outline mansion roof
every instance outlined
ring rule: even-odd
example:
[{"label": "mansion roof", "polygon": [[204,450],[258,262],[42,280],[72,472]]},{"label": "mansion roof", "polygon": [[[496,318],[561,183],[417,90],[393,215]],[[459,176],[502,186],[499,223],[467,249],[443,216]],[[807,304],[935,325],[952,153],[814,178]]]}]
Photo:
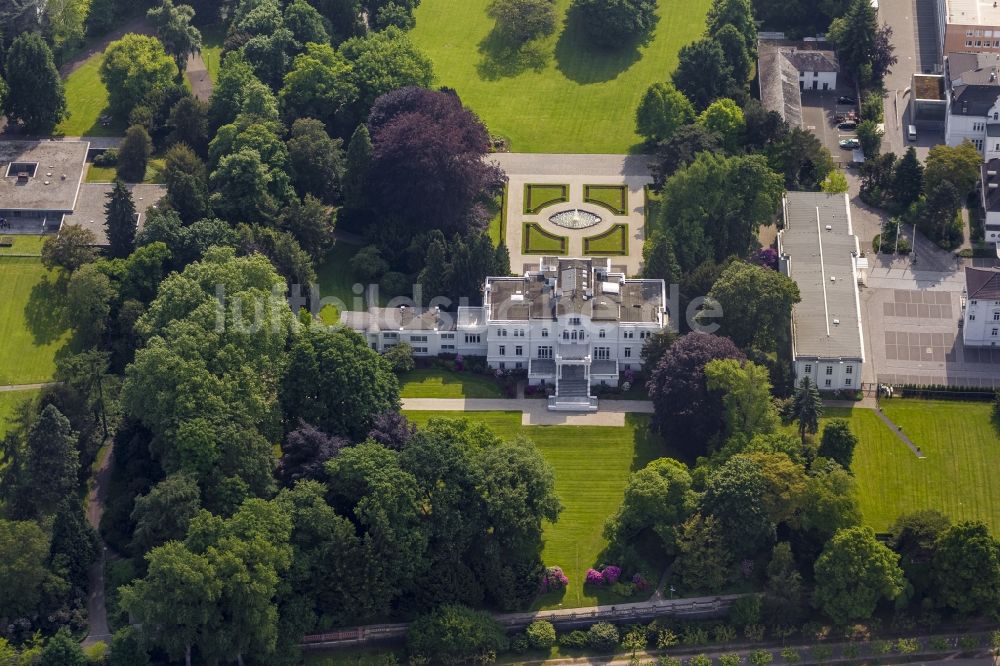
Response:
[{"label": "mansion roof", "polygon": [[991,300],[995,301],[1000,300],[1000,269],[966,267],[965,272],[967,296],[970,300],[974,299]]}]

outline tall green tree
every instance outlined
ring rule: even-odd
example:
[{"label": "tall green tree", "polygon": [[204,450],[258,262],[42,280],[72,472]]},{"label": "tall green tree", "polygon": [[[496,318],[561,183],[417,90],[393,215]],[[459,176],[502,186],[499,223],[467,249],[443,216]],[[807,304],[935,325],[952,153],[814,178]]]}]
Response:
[{"label": "tall green tree", "polygon": [[181,143],[187,144],[191,149],[202,155],[204,154],[208,143],[208,105],[203,101],[191,96],[186,96],[177,101],[171,109],[166,124],[170,131],[167,140],[170,145]]},{"label": "tall green tree", "polygon": [[331,138],[321,121],[311,118],[298,118],[293,122],[287,145],[290,164],[294,172],[293,184],[299,196],[311,195],[325,203],[332,204],[340,200],[346,164],[341,138]]},{"label": "tall green tree", "polygon": [[591,42],[605,49],[622,48],[629,44],[644,43],[651,39],[653,29],[657,21],[655,0],[574,0],[570,9],[578,15],[581,28],[586,32]]},{"label": "tall green tree", "polygon": [[720,532],[729,551],[736,557],[752,555],[763,547],[769,547],[774,539],[775,527],[767,513],[762,500],[767,488],[767,482],[760,464],[744,456],[734,456],[712,473],[707,482],[705,493],[701,499],[701,510],[703,514],[713,516],[718,522]]},{"label": "tall green tree", "polygon": [[117,177],[125,182],[134,183],[140,183],[144,181],[149,158],[152,153],[152,140],[144,127],[140,125],[132,125],[127,131],[119,151],[117,166]]},{"label": "tall green tree", "polygon": [[819,419],[823,413],[822,399],[816,385],[808,376],[804,376],[800,382],[791,407],[791,417],[798,422],[798,429],[799,433],[804,445],[807,434],[815,434],[819,428]]},{"label": "tall green tree", "polygon": [[731,152],[735,152],[739,147],[742,141],[746,123],[742,109],[732,100],[727,98],[721,98],[711,103],[698,117],[698,123],[704,126],[707,130],[720,136],[726,149]]},{"label": "tall green tree", "polygon": [[190,521],[197,515],[201,505],[201,495],[196,478],[189,474],[178,473],[169,476],[151,488],[148,493],[136,497],[131,517],[134,527],[132,546],[136,554],[145,553],[169,541],[185,539]]},{"label": "tall green tree", "polygon": [[692,121],[694,117],[694,109],[686,97],[669,82],[656,82],[650,86],[644,94],[636,111],[636,131],[648,141],[660,141],[670,139],[678,128]]},{"label": "tall green tree", "polygon": [[20,486],[20,506],[30,507],[26,514],[35,516],[51,514],[63,500],[74,495],[79,486],[79,453],[76,447],[77,434],[73,430],[69,421],[55,405],[50,404],[44,408],[28,432],[26,462]]},{"label": "tall green tree", "polygon": [[127,118],[132,109],[140,103],[151,91],[168,88],[172,85],[178,74],[177,65],[164,49],[163,44],[154,37],[130,33],[107,46],[100,68],[100,77],[108,91],[109,106],[113,114],[120,118]]},{"label": "tall green tree", "polygon": [[672,80],[677,89],[693,104],[697,112],[704,110],[711,102],[721,97],[735,97],[739,90],[736,82],[733,77],[733,71],[720,44],[712,38],[706,38],[691,43],[681,48],[678,55],[678,65],[672,75]]},{"label": "tall green tree", "polygon": [[206,165],[187,144],[179,143],[171,146],[164,156],[164,169],[163,174],[167,189],[167,201],[171,209],[175,210],[185,224],[190,224],[207,216],[209,212],[208,174]]},{"label": "tall green tree", "polygon": [[738,345],[744,348],[754,347],[766,351],[774,350],[780,340],[785,338],[790,325],[792,308],[800,299],[798,287],[791,279],[779,272],[758,265],[734,261],[722,272],[707,295],[720,305],[722,310],[721,334],[728,336]]},{"label": "tall green tree", "polygon": [[914,147],[910,146],[902,158],[896,165],[893,173],[892,186],[892,198],[904,209],[919,199],[923,188],[924,168],[917,157]]},{"label": "tall green tree", "polygon": [[315,261],[319,261],[333,244],[333,233],[335,222],[333,215],[327,207],[322,204],[319,199],[307,193],[301,202],[296,198],[291,201],[289,205],[284,208],[279,219],[279,224],[281,228],[289,232]]},{"label": "tall green tree", "polygon": [[940,605],[964,615],[993,613],[1000,602],[1000,543],[992,536],[984,522],[961,522],[948,528],[937,539],[932,560],[933,582],[932,593]]},{"label": "tall green tree", "polygon": [[110,256],[116,258],[123,258],[128,256],[133,250],[135,246],[135,237],[137,225],[135,204],[131,193],[121,180],[116,180],[113,189],[106,196],[105,213],[106,217],[105,226],[109,247]]},{"label": "tall green tree", "polygon": [[790,544],[786,541],[781,541],[775,545],[766,570],[767,580],[764,593],[763,604],[767,616],[780,625],[794,624],[802,617],[804,602],[804,594],[802,577],[797,568]]},{"label": "tall green tree", "polygon": [[845,624],[853,620],[864,620],[870,618],[880,599],[893,600],[902,592],[905,580],[898,563],[900,557],[877,540],[874,531],[868,527],[853,527],[837,532],[825,547],[814,566],[816,583],[814,602],[830,619],[839,624]]},{"label": "tall green tree", "polygon": [[41,256],[42,263],[47,269],[61,268],[71,273],[80,267],[95,260],[97,256],[95,248],[97,240],[93,232],[79,225],[64,225],[57,235],[48,236],[42,245]]},{"label": "tall green tree", "polygon": [[294,426],[301,419],[329,433],[360,440],[368,433],[377,415],[398,408],[399,384],[387,362],[369,347],[365,339],[355,332],[344,329],[331,332],[319,326],[306,329],[292,347],[283,380],[281,398],[287,424]]},{"label": "tall green tree", "polygon": [[407,649],[410,654],[436,663],[467,663],[471,661],[488,661],[509,645],[503,629],[488,613],[457,605],[444,605],[427,615],[421,616],[410,627],[407,634]]},{"label": "tall green tree", "polygon": [[718,592],[725,585],[732,558],[717,519],[713,516],[696,513],[683,523],[679,530],[677,541],[678,555],[674,564],[674,569],[688,588],[709,592]]},{"label": "tall green tree", "polygon": [[185,72],[188,56],[199,51],[202,44],[202,37],[200,31],[190,23],[195,15],[195,9],[189,5],[183,4],[174,5],[173,0],[162,0],[161,5],[148,10],[147,15],[156,30],[157,36],[162,43],[167,53],[173,57],[179,72]]},{"label": "tall green tree", "polygon": [[270,220],[277,211],[277,203],[269,191],[272,175],[270,170],[262,161],[259,152],[251,148],[242,148],[235,152],[222,157],[217,168],[211,173],[209,182],[212,193],[210,199],[212,206],[218,215],[230,221],[250,220],[263,221]]},{"label": "tall green tree", "polygon": [[344,201],[347,206],[357,209],[367,208],[367,199],[365,185],[371,166],[373,155],[373,147],[367,125],[360,124],[354,132],[350,140],[346,154],[343,185]]},{"label": "tall green tree", "polygon": [[672,285],[680,281],[681,271],[669,235],[660,230],[654,230],[643,245],[643,275],[647,278],[664,280],[666,285]]},{"label": "tall green tree", "polygon": [[929,151],[924,172],[924,192],[929,193],[943,181],[949,182],[958,192],[959,196],[964,197],[973,191],[980,176],[979,170],[982,161],[979,152],[970,141],[966,140],[957,146],[937,145],[932,147]]},{"label": "tall green tree", "polygon": [[815,535],[819,542],[825,541],[839,530],[861,525],[861,513],[857,497],[857,483],[853,476],[839,465],[833,463],[822,469],[812,469],[808,479],[806,491],[799,517],[802,529]]},{"label": "tall green tree", "polygon": [[854,77],[858,77],[865,65],[870,65],[873,52],[875,47],[878,24],[877,12],[874,6],[863,0],[852,0],[845,14],[832,22],[828,34],[830,41],[836,45],[838,57],[842,67]]},{"label": "tall green tree", "polygon": [[616,514],[607,521],[604,530],[605,537],[619,548],[628,547],[644,534],[655,534],[668,554],[675,549],[678,530],[689,514],[692,503],[691,490],[692,480],[687,467],[679,461],[669,458],[658,458],[630,476],[623,501]]},{"label": "tall green tree", "polygon": [[9,618],[27,616],[38,610],[43,591],[48,588],[52,576],[46,567],[50,544],[50,537],[36,521],[11,521],[0,517],[0,616]]},{"label": "tall green tree", "polygon": [[351,64],[350,79],[359,91],[357,102],[358,119],[364,116],[378,97],[396,89],[409,86],[430,87],[434,77],[432,63],[401,30],[393,26],[382,31],[370,33],[362,37],[354,37],[341,44],[340,53]]},{"label": "tall green tree", "polygon": [[823,428],[822,434],[818,451],[819,456],[831,459],[840,464],[844,469],[849,470],[853,460],[854,451],[859,439],[851,430],[849,422],[845,419],[838,419],[828,420]]},{"label": "tall green tree", "polygon": [[289,122],[297,118],[313,118],[321,120],[329,127],[333,127],[336,117],[346,106],[354,103],[358,95],[358,89],[350,77],[351,67],[343,55],[334,50],[329,44],[306,44],[305,52],[296,56],[291,70],[285,75],[279,97],[279,102],[284,116]]},{"label": "tall green tree", "polygon": [[706,152],[698,153],[690,165],[676,171],[665,183],[659,223],[669,232],[682,269],[689,272],[707,259],[722,261],[731,255],[744,256],[756,245],[759,227],[772,222],[779,208],[784,189],[782,178],[768,167],[765,158],[759,155],[730,157]]},{"label": "tall green tree", "polygon": [[40,666],[85,666],[88,662],[79,642],[74,639],[67,628],[63,627],[51,638],[47,642],[41,653]]},{"label": "tall green tree", "polygon": [[939,511],[932,509],[914,511],[900,515],[889,528],[890,544],[894,551],[900,554],[900,564],[908,581],[913,587],[913,600],[921,600],[935,589],[933,579],[933,559],[936,551],[939,536],[951,527],[951,520]]},{"label": "tall green tree", "polygon": [[[727,26],[732,26],[741,37],[745,48],[752,57],[756,58],[757,38],[757,31],[750,0],[713,0],[706,21],[706,34],[718,39]],[[739,80],[741,84],[746,79]]]},{"label": "tall green tree", "polygon": [[144,640],[163,649],[171,659],[184,658],[186,665],[192,666],[192,649],[211,631],[212,622],[217,616],[217,606],[222,590],[222,584],[217,571],[206,555],[194,553],[181,542],[173,540],[147,554],[147,572],[145,576],[120,589],[121,604],[141,623]]},{"label": "tall green tree", "polygon": [[753,67],[752,53],[756,53],[756,44],[748,48],[743,36],[735,25],[725,24],[719,31],[715,33],[714,38],[720,45],[726,62],[732,72],[734,83],[738,86],[744,86],[750,77]]},{"label": "tall green tree", "polygon": [[108,276],[93,263],[82,267],[73,274],[67,286],[67,295],[68,299],[67,312],[70,323],[85,346],[97,346],[109,327],[112,304],[118,293]]},{"label": "tall green tree", "polygon": [[17,34],[7,52],[5,61],[6,93],[3,99],[3,111],[10,121],[20,124],[28,133],[48,134],[68,115],[63,84],[49,47],[39,34],[32,32]]},{"label": "tall green tree", "polygon": [[711,360],[705,367],[706,384],[709,390],[722,391],[726,423],[726,433],[729,438],[736,437],[747,440],[758,434],[767,434],[775,430],[779,422],[777,410],[771,398],[771,385],[767,368],[748,361],[738,361],[734,359]]}]

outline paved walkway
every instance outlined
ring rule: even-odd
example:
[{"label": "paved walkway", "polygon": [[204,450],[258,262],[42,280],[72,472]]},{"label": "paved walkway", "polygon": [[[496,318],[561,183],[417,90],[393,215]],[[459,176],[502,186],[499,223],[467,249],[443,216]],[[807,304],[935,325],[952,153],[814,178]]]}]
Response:
[{"label": "paved walkway", "polygon": [[[88,600],[88,633],[82,644],[86,646],[101,641],[107,642],[112,638],[107,618],[104,575],[107,549],[103,541],[99,539],[99,556],[88,572],[89,595]],[[110,440],[98,453],[98,459],[93,469],[94,474],[87,500],[86,510],[88,523],[98,534],[110,480],[113,455],[113,444]]]},{"label": "paved walkway", "polygon": [[401,401],[403,410],[416,411],[474,412],[479,411],[522,411],[522,426],[543,425],[560,425],[622,427],[626,424],[626,415],[632,413],[653,414],[653,404],[648,401],[618,400],[599,400],[598,412],[583,413],[549,412],[546,399],[452,399],[430,398],[405,398]]},{"label": "paved walkway", "polygon": [[208,73],[206,65],[199,51],[188,56],[185,74],[190,83],[193,96],[198,99],[203,101],[208,102],[211,96],[213,88],[213,83]]},{"label": "paved walkway", "polygon": [[50,382],[46,383],[25,384],[11,385],[6,385],[0,386],[0,392],[14,392],[21,391],[38,390],[50,386],[58,385],[60,382]]}]

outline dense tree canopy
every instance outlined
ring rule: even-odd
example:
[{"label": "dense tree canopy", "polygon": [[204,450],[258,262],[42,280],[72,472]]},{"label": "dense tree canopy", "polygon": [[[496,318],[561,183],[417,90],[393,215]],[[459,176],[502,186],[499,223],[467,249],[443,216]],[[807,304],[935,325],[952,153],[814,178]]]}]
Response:
[{"label": "dense tree canopy", "polygon": [[37,33],[28,32],[17,35],[6,54],[4,73],[6,81],[5,95],[1,96],[3,112],[10,121],[21,124],[28,133],[48,134],[67,114],[63,82],[56,67],[51,51],[46,43]]},{"label": "dense tree canopy", "polygon": [[693,503],[691,495],[691,478],[687,468],[682,462],[669,458],[659,458],[632,474],[626,487],[624,500],[616,515],[610,518],[605,526],[605,536],[618,548],[630,547],[644,533],[651,532],[659,538],[666,552],[672,552],[676,542],[676,531],[687,518]]},{"label": "dense tree canopy", "polygon": [[904,579],[898,564],[899,556],[877,540],[870,527],[854,527],[839,531],[832,537],[817,560],[815,566],[816,589],[814,595],[815,604],[831,619],[840,624],[870,617],[880,599],[892,600],[897,597],[903,589]]},{"label": "dense tree canopy", "polygon": [[733,261],[722,273],[707,295],[719,303],[722,313],[720,334],[727,336],[742,348],[754,347],[767,351],[775,349],[777,341],[785,338],[790,324],[792,306],[800,300],[798,288],[795,282],[778,271],[745,262]]},{"label": "dense tree canopy", "polygon": [[570,10],[576,12],[581,26],[593,42],[605,48],[621,48],[628,44],[638,42],[643,43],[651,38],[653,29],[657,21],[655,0],[574,0]]},{"label": "dense tree canopy", "polygon": [[1000,602],[1000,543],[990,534],[986,525],[980,522],[962,522],[946,529],[937,538],[932,560],[933,574],[933,584],[932,593],[941,605],[964,615],[994,612]]},{"label": "dense tree canopy", "polygon": [[358,103],[358,119],[362,118],[379,97],[397,89],[409,86],[429,87],[434,79],[432,62],[416,48],[405,34],[395,27],[390,27],[383,31],[370,33],[366,36],[349,39],[341,45],[340,52],[351,65],[352,80],[359,92]]},{"label": "dense tree canopy", "polygon": [[100,70],[101,79],[108,90],[109,107],[116,116],[124,118],[152,91],[170,86],[179,72],[176,63],[166,52],[161,42],[153,37],[130,33],[109,45],[105,51]]},{"label": "dense tree canopy", "polygon": [[149,10],[146,14],[155,27],[157,36],[162,43],[167,53],[173,57],[176,63],[178,71],[183,72],[186,68],[188,55],[198,52],[201,48],[202,40],[200,31],[190,24],[195,14],[194,8],[189,5],[183,4],[175,5],[172,0],[161,0],[160,5]]},{"label": "dense tree canopy", "polygon": [[679,128],[694,120],[694,110],[687,98],[669,82],[656,82],[649,87],[641,99],[636,112],[636,131],[648,141],[660,141],[669,140]]},{"label": "dense tree canopy", "polygon": [[374,104],[368,123],[374,145],[374,151],[368,177],[368,199],[381,215],[394,217],[418,228],[439,228],[451,234],[484,223],[484,214],[475,210],[474,204],[497,189],[501,183],[502,171],[482,160],[488,152],[489,138],[486,129],[475,115],[463,106],[458,97],[452,93],[409,87],[384,95]]}]

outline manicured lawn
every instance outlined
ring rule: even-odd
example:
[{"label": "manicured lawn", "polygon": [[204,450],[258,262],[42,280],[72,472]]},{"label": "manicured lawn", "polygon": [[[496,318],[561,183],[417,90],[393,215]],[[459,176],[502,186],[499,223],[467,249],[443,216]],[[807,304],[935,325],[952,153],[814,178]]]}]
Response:
[{"label": "manicured lawn", "polygon": [[627,212],[628,204],[628,199],[627,188],[623,186],[593,185],[586,185],[584,189],[584,201],[602,206],[608,209],[618,215],[623,215]]},{"label": "manicured lawn", "polygon": [[49,273],[37,258],[0,257],[0,282],[3,286],[4,297],[0,302],[0,385],[36,383],[50,381],[55,370],[55,354],[70,338],[64,316],[65,298],[55,284],[55,276]]},{"label": "manicured lawn", "polygon": [[487,424],[502,437],[511,438],[522,434],[532,440],[555,470],[555,487],[564,507],[557,523],[545,525],[543,559],[547,566],[560,565],[571,582],[562,598],[546,597],[537,604],[546,608],[591,606],[600,603],[622,601],[607,590],[584,589],[582,584],[588,568],[602,563],[601,554],[607,545],[602,533],[604,523],[620,506],[629,474],[657,457],[671,455],[661,441],[648,433],[648,416],[634,415],[627,418],[627,425],[623,428],[571,426],[521,426],[521,412],[480,412],[461,414],[454,412],[407,412],[407,416],[420,425],[433,417],[448,418],[465,417]]},{"label": "manicured lawn", "polygon": [[200,28],[202,36],[202,42],[201,55],[206,67],[209,77],[213,83],[216,82],[221,64],[221,54],[226,31],[222,25],[213,25]]},{"label": "manicured lawn", "polygon": [[871,412],[856,409],[851,421],[862,442],[857,449],[853,467],[858,479],[861,502],[866,522],[877,530],[885,530],[901,513],[928,508],[938,509],[955,520],[982,520],[989,525],[994,534],[1000,534],[1000,485],[996,482],[995,473],[1000,467],[1000,437],[991,419],[991,405],[986,403],[892,399],[882,401],[885,414],[902,428],[914,443],[925,453],[926,458],[920,460]]},{"label": "manicured lawn", "polygon": [[548,254],[563,255],[567,252],[568,239],[563,236],[554,235],[546,231],[536,223],[524,223],[522,238],[522,253],[527,254]]},{"label": "manicured lawn", "polygon": [[497,246],[506,239],[506,226],[507,224],[506,213],[508,186],[505,184],[501,195],[494,200],[492,211],[494,213],[488,228],[488,232],[494,245]]},{"label": "manicured lawn", "polygon": [[108,101],[107,91],[99,76],[99,68],[104,54],[95,54],[85,63],[65,80],[65,92],[69,117],[56,127],[56,133],[68,136],[119,136],[124,134],[125,127],[120,123],[113,121],[107,126],[101,125],[99,118],[105,113]]},{"label": "manicured lawn", "polygon": [[478,113],[492,132],[509,138],[513,152],[620,153],[638,147],[634,116],[639,100],[650,84],[666,79],[676,66],[679,48],[701,36],[709,0],[659,3],[659,20],[652,40],[646,47],[604,51],[594,48],[578,25],[565,25],[562,19],[572,0],[556,0],[561,23],[547,42],[548,61],[537,71],[531,68],[511,76],[497,75],[496,63],[481,46],[495,24],[485,12],[490,0],[424,0],[416,10],[416,26],[410,37],[432,59],[438,84],[455,88],[465,103]]},{"label": "manicured lawn", "polygon": [[547,206],[562,202],[568,201],[568,185],[555,185],[525,184],[524,189],[523,205],[524,213],[529,214],[537,213],[541,209]]},{"label": "manicured lawn", "polygon": [[[97,166],[92,163],[88,163],[85,179],[85,182],[92,183],[109,183],[114,182],[116,175],[116,167],[103,167]],[[153,157],[148,162],[143,182],[149,184],[161,184],[165,182],[163,172],[165,168],[165,160],[161,157]]]},{"label": "manicured lawn", "polygon": [[25,390],[23,391],[10,391],[0,392],[0,438],[5,437],[9,427],[9,419],[14,415],[17,408],[21,403],[34,397],[40,392],[37,390]]},{"label": "manicured lawn", "polygon": [[14,243],[9,247],[0,247],[0,256],[7,255],[27,255],[40,256],[42,246],[45,240],[49,236],[35,235],[6,235],[0,232],[0,236],[11,239]]},{"label": "manicured lawn", "polygon": [[597,255],[628,255],[628,226],[624,224],[616,224],[604,233],[584,239],[584,253],[588,255],[592,254]]},{"label": "manicured lawn", "polygon": [[402,398],[504,398],[502,390],[490,377],[466,372],[454,372],[441,368],[420,368],[399,376]]},{"label": "manicured lawn", "polygon": [[[354,275],[350,267],[350,261],[361,247],[344,243],[336,243],[316,269],[321,299],[331,298],[336,299],[349,311],[363,310],[365,306],[362,294],[357,296],[351,288],[360,282]],[[339,306],[328,303],[320,309],[320,318],[327,324],[335,324],[339,322]],[[386,300],[380,293],[380,303],[385,306]]]}]

